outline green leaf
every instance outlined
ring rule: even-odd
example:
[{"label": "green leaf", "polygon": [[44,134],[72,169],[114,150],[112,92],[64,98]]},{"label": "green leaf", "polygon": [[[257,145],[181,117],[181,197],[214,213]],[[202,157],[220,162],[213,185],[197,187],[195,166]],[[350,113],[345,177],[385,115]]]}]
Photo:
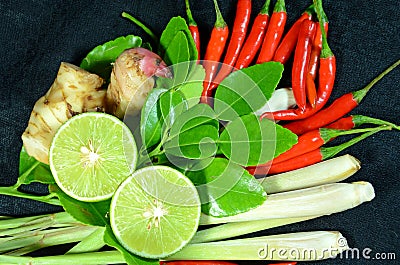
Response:
[{"label": "green leaf", "polygon": [[158,265],[158,260],[152,260],[143,258],[135,255],[126,250],[118,241],[114,235],[110,226],[111,225],[107,225],[106,228],[104,235],[104,242],[109,246],[113,247],[119,251],[120,251],[128,265]]},{"label": "green leaf", "polygon": [[267,62],[239,70],[232,73],[224,79],[218,87],[215,94],[214,107],[215,111],[221,120],[231,121],[238,117],[251,113],[259,109],[268,101],[279,82],[281,78],[283,70],[283,65],[277,62]]},{"label": "green leaf", "polygon": [[298,136],[288,129],[285,128],[278,124],[275,124],[276,132],[276,146],[274,156],[274,158],[287,151],[295,144],[298,142]]},{"label": "green leaf", "polygon": [[160,40],[158,51],[162,58],[164,58],[164,55],[171,42],[180,31],[184,33],[188,41],[188,45],[190,57],[190,61],[194,61],[198,59],[198,55],[196,47],[185,19],[179,16],[171,18],[171,19],[162,33]]},{"label": "green leaf", "polygon": [[49,165],[42,163],[38,161],[33,157],[29,156],[24,147],[23,146],[20,153],[19,168],[19,177],[16,185],[17,187],[21,185],[27,185],[33,182],[37,182],[45,184],[51,184],[55,183],[54,179],[51,172]]},{"label": "green leaf", "polygon": [[163,146],[166,153],[176,156],[181,157],[192,159],[203,159],[215,155],[217,151],[217,144],[216,144],[219,135],[218,130],[215,126],[209,125],[200,125],[189,130],[185,130],[176,137],[170,138]]},{"label": "green leaf", "polygon": [[80,65],[80,67],[90,72],[94,73],[107,80],[109,79],[112,68],[112,64],[121,53],[125,50],[136,47],[140,47],[142,43],[142,38],[132,35],[118,37],[114,40],[105,43],[96,47],[91,51],[87,55],[83,60]]},{"label": "green leaf", "polygon": [[217,141],[218,137],[219,124],[214,111],[211,107],[206,104],[198,104],[177,117],[175,121],[172,125],[167,139],[164,144],[165,152],[171,155],[187,158],[199,159],[210,156],[215,154],[217,147],[215,141]]},{"label": "green leaf", "polygon": [[162,133],[162,117],[161,110],[158,103],[157,103],[160,95],[168,90],[159,88],[155,88],[151,90],[141,111],[140,131],[143,144],[147,149],[155,145],[161,141]]},{"label": "green leaf", "polygon": [[218,129],[219,127],[219,123],[217,119],[214,110],[210,106],[206,104],[200,103],[189,109],[180,115],[176,120],[172,126],[170,132],[170,138],[177,137],[181,133],[188,131],[198,126],[205,125],[211,125]]},{"label": "green leaf", "polygon": [[220,150],[227,158],[236,163],[245,166],[254,166],[265,163],[275,157],[277,152],[281,152],[288,149],[297,142],[297,136],[266,118],[261,120],[254,114],[250,114],[238,118],[228,124],[220,136],[219,145]]},{"label": "green leaf", "polygon": [[89,225],[98,226],[107,226],[107,217],[109,210],[111,200],[109,200],[98,202],[83,202],[75,199],[71,197],[66,194],[56,185],[49,185],[50,192],[57,194],[58,197],[65,211],[68,213],[78,221],[85,224]]},{"label": "green leaf", "polygon": [[156,84],[155,88],[162,88],[167,90],[173,87],[174,80],[172,78],[158,77],[156,79]]},{"label": "green leaf", "polygon": [[161,111],[161,115],[163,120],[163,124],[169,129],[174,122],[176,118],[188,109],[187,103],[183,95],[183,94],[178,91],[169,90],[169,91],[164,92],[159,98],[158,103],[160,107]]},{"label": "green leaf", "polygon": [[224,158],[215,158],[213,159],[203,160],[194,167],[186,174],[196,186],[198,190],[202,204],[202,211],[203,213],[217,217],[231,216],[248,211],[262,204],[266,198],[266,194],[259,182],[242,167]]},{"label": "green leaf", "polygon": [[[172,65],[177,64],[182,62],[186,62],[190,60],[190,57],[188,44],[188,40],[185,35],[183,31],[182,31],[177,32],[177,33],[169,44],[167,48],[165,53],[164,60],[168,65]],[[187,72],[184,75],[186,78]]]},{"label": "green leaf", "polygon": [[199,64],[197,64],[192,67],[190,72],[186,80],[181,85],[177,87],[177,90],[181,92],[185,97],[188,103],[189,108],[193,107],[194,105],[198,104],[199,101],[203,90],[203,83],[205,76],[205,71],[203,66]]}]

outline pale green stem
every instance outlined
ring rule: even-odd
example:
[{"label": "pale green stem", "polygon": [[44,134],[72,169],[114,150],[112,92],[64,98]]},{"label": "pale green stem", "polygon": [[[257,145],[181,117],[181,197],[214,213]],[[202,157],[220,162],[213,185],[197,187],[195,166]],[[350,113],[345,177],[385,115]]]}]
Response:
[{"label": "pale green stem", "polygon": [[[3,253],[7,251],[14,251],[28,246],[38,242],[44,238],[52,234],[56,233],[71,232],[71,228],[78,227],[82,227],[82,224],[79,225],[59,228],[50,227],[52,228],[50,229],[35,231],[29,231],[25,233],[20,235],[16,235],[9,237],[5,237],[6,240],[0,245],[0,253]],[[79,234],[79,231],[76,232]]]},{"label": "pale green stem", "polygon": [[189,243],[202,243],[206,242],[217,241],[247,234],[255,232],[273,228],[290,224],[300,222],[319,217],[320,216],[309,216],[307,217],[290,218],[280,219],[269,219],[252,221],[242,222],[234,222],[220,225],[210,228],[202,230],[197,231],[195,235]]},{"label": "pale green stem", "polygon": [[360,169],[360,162],[352,156],[347,154],[342,156],[326,160],[322,162],[295,170],[258,179],[268,195],[270,194],[300,189],[338,182],[344,180],[351,176]]},{"label": "pale green stem", "polygon": [[249,211],[232,216],[224,217],[214,217],[202,214],[200,220],[201,225],[217,224],[222,223],[249,221],[266,219],[287,218],[328,215],[350,209],[359,205],[364,202],[371,201],[375,196],[373,186],[367,182],[357,182],[355,183],[338,183],[328,184],[310,188],[285,192],[269,195],[264,203],[256,208]]},{"label": "pale green stem", "polygon": [[35,257],[28,257],[14,256],[0,255],[0,264],[18,264],[41,265],[59,264],[66,265],[70,265],[83,264],[87,265],[100,264],[125,264],[126,262],[122,254],[118,251],[105,251],[101,252],[94,252],[77,254],[59,255],[55,256]]},{"label": "pale green stem", "polygon": [[[326,259],[334,256],[349,248],[345,239],[339,232],[331,231],[315,231],[313,232],[305,232],[241,239],[208,243],[190,244],[186,246],[180,251],[173,255],[168,257],[168,260],[270,260],[297,260],[306,261]],[[65,265],[72,264],[115,264],[126,263],[120,251],[105,251],[101,252],[91,252],[87,253],[40,257],[27,257],[0,255],[0,264],[27,264],[32,265],[55,264],[61,264]],[[279,249],[286,250],[286,253],[282,255],[282,251],[278,252]]]},{"label": "pale green stem", "polygon": [[92,252],[100,250],[105,244],[105,243],[103,239],[105,228],[106,227],[98,227],[94,232],[85,238],[68,251],[67,254],[81,253],[86,252]]},{"label": "pale green stem", "polygon": [[41,240],[43,236],[41,235],[30,235],[30,236],[18,238],[12,238],[5,242],[3,242],[0,246],[0,253],[4,253],[8,251],[11,251],[16,250],[23,247],[34,244]]},{"label": "pale green stem", "polygon": [[2,230],[0,232],[0,236],[18,236],[18,234],[22,234],[28,232],[36,231],[45,229],[51,226],[54,222],[53,220],[46,220],[42,222],[29,225],[25,225],[20,227],[10,229]]},{"label": "pale green stem", "polygon": [[[313,232],[304,232],[276,235],[251,238],[215,242],[192,244],[188,244],[180,251],[166,258],[169,260],[279,260],[286,261],[290,260],[301,261],[312,261],[330,258],[349,248],[345,239],[339,232],[333,231],[315,231]],[[329,249],[333,251],[325,251]]]},{"label": "pale green stem", "polygon": [[[60,213],[42,215],[36,216],[27,217],[13,218],[9,218],[0,220],[0,231],[6,230],[7,231],[12,231],[12,229],[38,224],[42,224],[47,227],[47,221],[52,221],[53,225],[57,225],[61,224],[66,225],[73,224],[77,224],[77,222],[72,216],[65,212],[58,212]],[[11,235],[8,233],[4,233],[1,235]]]},{"label": "pale green stem", "polygon": [[30,245],[26,245],[25,247],[19,249],[8,253],[10,255],[17,256],[24,255],[42,248],[64,244],[70,243],[77,242],[82,240],[94,232],[98,228],[93,226],[82,226],[80,227],[75,227],[62,229],[47,233],[41,236],[42,238],[38,241]]}]

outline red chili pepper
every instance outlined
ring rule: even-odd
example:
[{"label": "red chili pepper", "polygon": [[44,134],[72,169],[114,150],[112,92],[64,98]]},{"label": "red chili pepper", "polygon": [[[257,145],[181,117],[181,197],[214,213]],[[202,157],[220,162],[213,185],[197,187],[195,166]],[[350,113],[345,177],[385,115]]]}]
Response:
[{"label": "red chili pepper", "polygon": [[235,263],[228,262],[222,261],[170,261],[166,262],[164,261],[160,261],[160,265],[238,265]]},{"label": "red chili pepper", "polygon": [[193,39],[196,46],[196,49],[198,53],[198,57],[200,60],[200,37],[199,30],[197,24],[193,18],[190,8],[189,0],[185,0],[186,11],[188,22],[189,29],[191,33]]},{"label": "red chili pepper", "polygon": [[238,58],[240,51],[245,40],[248,25],[250,20],[251,10],[252,5],[251,0],[239,0],[237,4],[236,18],[235,19],[230,40],[223,63],[218,73],[213,81],[211,85],[211,90],[215,89],[218,85],[233,69],[233,67]]},{"label": "red chili pepper", "polygon": [[214,0],[214,4],[216,13],[216,21],[213,29],[211,35],[206,51],[204,58],[203,67],[204,65],[206,75],[203,84],[203,89],[201,98],[200,102],[212,105],[212,95],[213,91],[211,88],[212,80],[214,79],[218,69],[218,65],[221,57],[224,51],[225,45],[229,34],[229,30],[224,20],[220,11],[216,0]]},{"label": "red chili pepper", "polygon": [[294,56],[292,71],[292,89],[295,100],[298,107],[299,108],[304,111],[306,107],[307,100],[306,93],[306,82],[308,71],[310,56],[312,48],[312,42],[313,42],[316,29],[316,25],[313,21],[309,20],[304,20],[301,24]]},{"label": "red chili pepper", "polygon": [[281,154],[275,158],[271,161],[256,167],[249,167],[248,171],[253,174],[259,174],[257,168],[262,167],[270,167],[288,160],[290,160],[315,150],[339,136],[351,134],[362,133],[371,131],[376,129],[367,128],[363,129],[344,130],[324,128],[314,130],[310,131],[300,136],[299,136],[297,144],[293,145],[289,150]]},{"label": "red chili pepper", "polygon": [[280,62],[284,65],[290,57],[296,46],[296,45],[301,24],[304,20],[311,20],[312,18],[312,14],[314,11],[314,6],[312,5],[306,9],[303,13],[296,21],[289,30],[283,38],[281,43],[279,45],[274,55],[273,61]]},{"label": "red chili pepper", "polygon": [[365,124],[385,125],[390,126],[400,131],[400,127],[394,124],[387,121],[362,115],[352,115],[350,116],[341,118],[338,120],[324,127],[325,128],[343,130],[348,130],[359,126]]},{"label": "red chili pepper", "polygon": [[368,137],[369,136],[382,130],[388,130],[392,127],[386,126],[382,126],[356,137],[345,143],[341,144],[337,146],[329,147],[321,147],[309,152],[284,161],[279,163],[273,164],[269,167],[269,166],[265,167],[261,166],[257,167],[257,174],[261,174],[263,175],[270,174],[274,174],[281,173],[305,167],[322,161],[331,158],[340,152],[349,147]]},{"label": "red chili pepper", "polygon": [[[312,51],[310,56],[309,73],[311,76],[313,80],[315,80],[318,66],[319,59],[322,47],[322,36],[321,27],[319,23],[318,22],[316,32],[312,47]],[[325,17],[324,26],[325,32],[327,35],[328,31],[328,26],[329,24],[327,19]]]},{"label": "red chili pepper", "polygon": [[287,16],[284,0],[277,0],[271,18],[267,31],[264,38],[258,58],[256,63],[261,63],[271,61],[279,44],[283,34],[285,25],[286,24]]},{"label": "red chili pepper", "polygon": [[345,94],[338,98],[328,107],[320,111],[314,115],[305,119],[289,123],[283,126],[290,130],[294,133],[299,135],[303,134],[308,131],[319,128],[323,127],[337,120],[345,115],[358,106],[361,101],[366,95],[369,90],[373,87],[373,85],[383,78],[384,76],[395,68],[400,64],[400,60],[398,60],[369,83],[367,86],[360,90]]},{"label": "red chili pepper", "polygon": [[255,57],[261,45],[265,34],[269,19],[268,8],[269,10],[270,0],[266,0],[258,15],[256,17],[253,23],[252,28],[249,35],[246,40],[236,62],[235,67],[237,69],[241,69],[249,66]]},{"label": "red chili pepper", "polygon": [[[315,37],[313,42],[312,49],[310,57],[308,72],[307,77],[306,88],[306,92],[308,101],[311,105],[314,108],[316,104],[317,94],[315,83],[316,73],[317,71],[320,54],[322,47],[322,36],[320,24],[317,24],[317,28]],[[326,34],[328,31],[328,21],[324,21],[324,27]]]},{"label": "red chili pepper", "polygon": [[[327,102],[331,94],[334,85],[336,70],[336,59],[329,46],[327,40],[326,35],[324,29],[322,32],[322,48],[320,57],[319,61],[320,65],[319,70],[319,85],[316,103],[315,104],[315,108],[308,104],[304,110],[299,108],[272,112],[266,112],[261,115],[261,118],[272,118],[276,120],[295,120],[304,119],[311,116],[316,113],[323,108]],[[318,7],[320,8],[316,8],[317,13],[320,24],[325,22],[327,19],[322,7]]]}]

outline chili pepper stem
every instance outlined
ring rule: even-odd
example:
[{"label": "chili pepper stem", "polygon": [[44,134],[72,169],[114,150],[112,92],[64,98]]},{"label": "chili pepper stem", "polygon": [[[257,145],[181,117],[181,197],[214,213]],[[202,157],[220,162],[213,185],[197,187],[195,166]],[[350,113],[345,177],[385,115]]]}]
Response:
[{"label": "chili pepper stem", "polygon": [[400,130],[400,126],[397,125],[390,122],[379,119],[366,116],[362,115],[353,115],[352,117],[353,123],[357,126],[368,123],[370,124],[381,125],[386,125],[391,127],[397,130]]},{"label": "chili pepper stem", "polygon": [[321,57],[324,58],[330,57],[334,56],[334,55],[329,46],[327,40],[327,35],[325,31],[325,27],[324,24],[329,22],[322,6],[322,0],[313,0],[314,5],[320,25],[322,38],[322,44]]},{"label": "chili pepper stem", "polygon": [[334,156],[345,149],[353,145],[370,136],[380,131],[385,130],[389,130],[393,129],[389,126],[380,126],[380,127],[365,133],[359,136],[354,138],[347,142],[337,146],[331,147],[324,147],[320,149],[321,154],[323,160],[330,158]]},{"label": "chili pepper stem", "polygon": [[[326,143],[335,138],[339,136],[354,134],[360,133],[364,133],[378,130],[375,128],[368,128],[360,129],[344,130],[332,129],[326,128],[322,128],[320,129],[319,129],[321,137],[322,140]],[[392,127],[388,126],[386,127],[390,128]]]},{"label": "chili pepper stem", "polygon": [[123,12],[122,15],[122,17],[129,19],[132,22],[138,26],[146,32],[157,45],[159,41],[159,40],[157,36],[152,32],[152,30],[145,25],[140,21],[128,13],[127,12]]},{"label": "chili pepper stem", "polygon": [[197,24],[193,18],[191,11],[190,6],[189,0],[185,0],[185,5],[186,13],[188,21],[189,26],[197,26]]},{"label": "chili pepper stem", "polygon": [[218,28],[222,28],[226,26],[227,26],[227,25],[224,19],[223,18],[223,17],[218,6],[217,0],[212,0],[214,1],[214,5],[216,14],[216,18],[215,27]]},{"label": "chili pepper stem", "polygon": [[371,81],[367,86],[360,90],[356,91],[352,93],[353,95],[354,101],[355,99],[358,104],[362,100],[371,88],[387,74],[397,67],[399,64],[400,66],[400,59],[396,61],[396,62],[386,69]]},{"label": "chili pepper stem", "polygon": [[261,14],[267,14],[269,13],[270,1],[271,0],[266,0],[261,8],[260,12],[258,13]]}]

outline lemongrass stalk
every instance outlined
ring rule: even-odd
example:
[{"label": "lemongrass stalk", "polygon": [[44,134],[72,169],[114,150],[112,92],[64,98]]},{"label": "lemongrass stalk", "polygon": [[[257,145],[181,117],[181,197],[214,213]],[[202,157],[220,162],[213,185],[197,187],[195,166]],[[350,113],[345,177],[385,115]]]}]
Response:
[{"label": "lemongrass stalk", "polygon": [[81,241],[68,251],[67,254],[80,253],[88,252],[92,252],[100,250],[104,245],[105,247],[105,243],[103,239],[105,228],[106,227],[98,227],[95,231]]},{"label": "lemongrass stalk", "polygon": [[36,220],[44,217],[48,215],[39,215],[37,216],[19,217],[15,217],[5,216],[1,219],[0,220],[0,230],[14,228],[34,220]]},{"label": "lemongrass stalk", "polygon": [[296,102],[294,98],[293,92],[291,88],[279,88],[281,89],[277,89],[273,92],[271,97],[261,108],[254,112],[255,115],[260,116],[264,113],[267,112],[272,112],[282,110],[286,110],[296,105]]},{"label": "lemongrass stalk", "polygon": [[326,160],[316,164],[295,170],[258,179],[268,195],[269,194],[306,188],[326,184],[338,182],[346,179],[351,176],[360,169],[360,162],[353,156],[347,154],[342,156]]},{"label": "lemongrass stalk", "polygon": [[80,227],[75,227],[58,230],[54,232],[50,232],[42,236],[40,240],[30,245],[27,245],[22,248],[16,250],[11,252],[7,253],[8,255],[19,256],[27,254],[32,252],[46,247],[60,245],[69,243],[78,242],[82,240],[94,232],[98,228],[94,226],[82,226]]},{"label": "lemongrass stalk", "polygon": [[167,260],[277,260],[312,261],[326,259],[334,257],[348,248],[346,240],[339,232],[333,231],[315,231],[313,232],[304,232],[267,236],[206,243],[190,244],[186,245],[182,250],[168,257]]},{"label": "lemongrass stalk", "polygon": [[30,231],[44,229],[50,226],[66,226],[73,225],[78,223],[72,216],[65,212],[58,212],[60,213],[42,215],[29,217],[12,218],[10,219],[0,220],[0,236],[10,236]]},{"label": "lemongrass stalk", "polygon": [[[51,227],[50,229],[46,229],[37,231],[30,231],[26,233],[20,235],[16,235],[5,237],[6,240],[0,245],[0,253],[3,253],[7,251],[12,251],[32,245],[36,243],[41,244],[41,240],[46,237],[50,235],[54,235],[56,232],[60,234],[64,232],[71,232],[71,228],[75,228],[72,226],[68,227],[57,228]],[[81,225],[74,227],[82,227],[82,223]],[[77,229],[76,233],[78,234],[79,232]]]},{"label": "lemongrass stalk", "polygon": [[36,243],[42,239],[42,236],[40,235],[33,235],[35,236],[30,236],[18,238],[12,238],[7,241],[2,243],[0,246],[0,253],[4,253],[8,251],[13,251],[26,246],[31,245]]},{"label": "lemongrass stalk", "polygon": [[87,265],[108,264],[125,264],[126,262],[122,254],[118,251],[104,251],[100,252],[93,252],[76,254],[72,254],[51,256],[34,257],[18,256],[0,255],[0,264],[18,264],[41,265],[55,264],[70,265],[83,264]]},{"label": "lemongrass stalk", "polygon": [[247,234],[277,227],[295,223],[304,221],[319,217],[320,216],[306,216],[308,217],[303,217],[276,219],[271,219],[259,220],[243,222],[233,222],[220,225],[216,226],[206,229],[197,231],[190,243],[202,243],[206,242],[217,241]]},{"label": "lemongrass stalk", "polygon": [[49,227],[53,224],[53,220],[46,220],[40,223],[37,223],[29,225],[22,226],[10,229],[0,231],[0,236],[15,236],[19,234],[23,234],[27,232],[37,231],[40,230],[45,229]]},{"label": "lemongrass stalk", "polygon": [[256,220],[282,218],[292,218],[299,217],[328,215],[350,209],[364,202],[371,201],[375,196],[373,186],[367,182],[356,182],[354,183],[339,183],[327,184],[315,187],[285,192],[269,195],[264,203],[258,207],[249,211],[232,216],[224,217],[213,217],[208,215],[202,214],[200,220],[200,225],[218,224],[222,223],[250,221]]},{"label": "lemongrass stalk", "polygon": [[[287,260],[310,261],[330,258],[335,256],[349,248],[345,239],[339,232],[323,231],[316,231],[314,232],[305,232],[277,235],[252,238],[207,243],[189,244],[180,251],[167,258],[167,260]],[[100,252],[94,252],[53,256],[37,257],[28,257],[0,255],[0,264],[28,264],[32,265],[55,264],[61,264],[65,265],[74,264],[115,264],[126,263],[120,251],[104,251]]]}]

